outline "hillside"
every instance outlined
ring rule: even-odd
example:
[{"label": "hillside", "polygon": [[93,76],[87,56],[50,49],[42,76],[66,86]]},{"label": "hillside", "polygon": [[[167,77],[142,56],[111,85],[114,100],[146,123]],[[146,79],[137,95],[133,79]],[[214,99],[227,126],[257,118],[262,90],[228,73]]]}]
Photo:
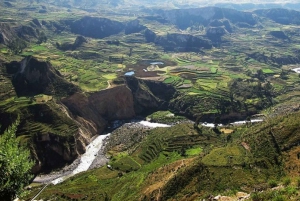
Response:
[{"label": "hillside", "polygon": [[[298,195],[299,123],[299,66],[300,58],[299,11],[281,8],[255,9],[234,9],[230,6],[214,7],[195,7],[193,3],[184,6],[179,2],[163,2],[158,6],[140,2],[133,6],[138,1],[15,1],[0,2],[0,111],[1,134],[18,119],[20,120],[16,134],[21,143],[28,147],[35,164],[31,172],[36,175],[58,171],[74,162],[88,149],[88,144],[100,135],[111,132],[110,138],[105,140],[102,156],[95,154],[94,158],[104,157],[112,168],[102,167],[79,174],[58,185],[48,185],[39,198],[45,200],[191,200],[211,199],[219,194],[235,199],[237,192],[245,194],[253,200],[274,200],[278,196],[285,200],[296,200]],[[133,122],[147,119],[151,123],[167,123],[167,128],[153,128]],[[38,187],[30,189],[21,199],[30,199],[42,188],[38,184],[31,184]],[[246,121],[245,125],[236,124],[237,121]],[[271,189],[280,184],[284,185],[276,189]]]},{"label": "hillside", "polygon": [[[179,124],[170,128],[159,128],[147,131],[138,131],[139,136],[146,132],[146,136],[141,142],[137,141],[127,149],[120,150],[113,146],[107,151],[112,158],[109,164],[115,169],[111,170],[105,167],[89,171],[65,182],[56,186],[51,186],[40,196],[46,199],[58,198],[62,200],[74,199],[99,200],[177,200],[202,200],[199,198],[207,198],[211,195],[223,194],[233,198],[236,192],[240,191],[250,193],[252,198],[256,200],[254,196],[259,196],[264,200],[271,200],[276,198],[276,193],[267,193],[272,186],[271,181],[276,185],[281,184],[286,185],[278,192],[284,200],[296,200],[298,196],[297,190],[298,174],[299,163],[297,161],[297,143],[299,139],[298,132],[294,128],[298,127],[299,117],[299,111],[286,116],[280,116],[269,121],[268,119],[263,123],[235,128],[233,134],[229,135],[216,133],[209,129],[202,127],[200,135],[192,124],[187,123]],[[253,194],[255,189],[262,190],[266,193]],[[288,178],[290,182],[286,183]]]}]

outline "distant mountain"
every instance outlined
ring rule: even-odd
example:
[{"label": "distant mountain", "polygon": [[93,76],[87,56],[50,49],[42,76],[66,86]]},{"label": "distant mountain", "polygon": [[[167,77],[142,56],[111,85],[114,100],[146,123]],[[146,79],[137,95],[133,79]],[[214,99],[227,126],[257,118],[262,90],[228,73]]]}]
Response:
[{"label": "distant mountain", "polygon": [[[36,3],[43,4],[50,4],[62,7],[71,8],[75,7],[90,11],[96,11],[99,9],[119,8],[121,9],[123,8],[127,10],[131,8],[136,12],[136,8],[163,8],[167,9],[182,8],[190,8],[210,6],[215,6],[225,8],[230,8],[238,10],[254,10],[259,9],[282,8],[289,9],[300,10],[300,2],[291,0],[289,1],[278,0],[272,1],[264,0],[266,1],[256,0],[257,1],[243,0],[232,3],[232,1],[224,0],[207,1],[205,0],[187,0],[183,1],[177,0],[88,0],[48,0],[50,1],[40,0],[33,1],[31,0],[26,0],[21,2],[27,2],[30,6]],[[20,0],[13,1],[8,1],[0,2],[1,6],[12,7]]]},{"label": "distant mountain", "polygon": [[277,8],[279,9],[271,9],[259,10],[255,11],[255,13],[261,16],[266,17],[280,24],[293,24],[300,25],[300,13],[299,11],[283,9],[281,8]]},{"label": "distant mountain", "polygon": [[204,7],[202,8],[179,9],[167,10],[158,10],[156,13],[176,25],[181,29],[185,29],[190,26],[196,23],[201,24],[205,26],[209,25],[212,21],[228,19],[232,24],[241,23],[245,23],[251,26],[255,25],[256,21],[252,13],[239,11],[233,9],[213,7]]},{"label": "distant mountain", "polygon": [[289,9],[300,10],[300,3],[262,3],[238,3],[240,4],[234,3],[217,3],[213,5],[215,6],[225,8],[230,8],[238,10],[252,10],[263,9],[280,8]]}]

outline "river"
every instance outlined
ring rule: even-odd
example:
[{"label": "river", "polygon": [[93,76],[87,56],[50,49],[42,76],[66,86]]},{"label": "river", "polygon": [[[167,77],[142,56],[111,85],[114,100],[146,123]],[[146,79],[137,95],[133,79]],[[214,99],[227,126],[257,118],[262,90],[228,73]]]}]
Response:
[{"label": "river", "polygon": [[[246,122],[250,122],[250,121],[249,121],[243,120],[245,121],[238,121],[230,123],[232,125],[240,125],[248,123]],[[200,124],[205,127],[209,127],[211,128],[215,127],[215,124],[213,123],[209,123],[205,122]],[[261,122],[264,120],[262,119],[252,119],[251,118],[251,123],[256,123]],[[220,124],[217,125],[220,127],[222,127],[226,125]]]},{"label": "river", "polygon": [[[103,151],[106,142],[110,135],[110,132],[109,134],[97,136],[90,144],[86,146],[86,152],[73,162],[71,165],[67,166],[60,171],[51,173],[47,175],[41,175],[36,177],[33,182],[42,183],[51,183],[55,185],[62,182],[67,179],[81,172],[86,171],[92,167],[100,167],[105,165],[109,160],[105,155]],[[150,122],[141,120],[143,121],[133,121],[142,126],[151,128],[164,127],[170,127],[171,125]]]},{"label": "river", "polygon": [[[106,165],[109,161],[105,155],[104,150],[105,145],[111,133],[107,133],[109,134],[97,136],[90,144],[86,146],[86,152],[73,162],[71,165],[67,166],[60,171],[51,173],[47,175],[42,175],[35,178],[33,182],[42,183],[51,183],[55,185],[62,182],[67,179],[81,172],[87,171],[89,169]],[[153,128],[162,127],[171,127],[171,125],[151,122],[142,120],[141,121],[133,120],[134,125],[139,125],[143,127]],[[247,123],[247,121],[237,121],[230,124],[234,125],[239,125]],[[209,127],[214,127],[214,123],[208,123],[204,122],[206,123],[201,123],[202,126]],[[264,121],[261,119],[251,119],[251,123]],[[223,126],[221,123],[217,126]]]}]

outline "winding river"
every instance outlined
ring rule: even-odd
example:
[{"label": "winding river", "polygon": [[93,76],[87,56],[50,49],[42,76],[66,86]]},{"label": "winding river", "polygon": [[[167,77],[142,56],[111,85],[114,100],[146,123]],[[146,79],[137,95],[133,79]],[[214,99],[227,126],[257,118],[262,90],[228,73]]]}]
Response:
[{"label": "winding river", "polygon": [[82,155],[81,155],[79,164],[78,165],[70,174],[66,175],[65,175],[54,180],[51,183],[55,185],[56,184],[60,183],[66,179],[77,174],[81,172],[87,171],[94,161],[98,155],[102,158],[104,163],[103,165],[108,161],[105,157],[103,153],[99,153],[104,145],[104,139],[108,137],[109,137],[110,133],[109,134],[103,135],[101,135],[94,139],[86,148],[86,152]]},{"label": "winding river", "polygon": [[[256,123],[261,122],[264,120],[262,119],[251,119],[251,121],[244,121],[246,120],[242,121],[238,121],[230,123],[232,125],[240,125],[248,123],[246,122]],[[207,127],[213,128],[215,125],[214,123],[208,123],[204,122],[206,123],[201,123],[202,126]],[[219,128],[220,127],[226,126],[222,124],[218,124]]]},{"label": "winding river", "polygon": [[[96,163],[96,167],[104,166],[109,161],[106,157],[103,152],[103,149],[105,145],[106,139],[110,137],[110,133],[105,135],[101,135],[97,137],[86,147],[86,151],[80,158],[76,160],[70,165],[64,168],[60,171],[55,173],[51,173],[47,175],[37,176],[34,180],[33,182],[40,183],[51,183],[55,185],[60,183],[69,178],[81,172],[87,171],[92,165],[94,168]],[[151,128],[164,127],[170,127],[171,125],[156,123],[154,123],[146,121],[137,121],[139,122],[134,122],[139,124],[142,126]]]},{"label": "winding river", "polygon": [[[48,175],[37,176],[33,182],[41,183],[45,183],[47,184],[51,183],[55,185],[60,183],[69,178],[81,172],[87,171],[89,169],[94,167],[98,167],[106,165],[109,160],[105,155],[103,151],[106,141],[110,137],[110,133],[105,135],[101,135],[97,137],[86,147],[86,151],[81,157],[77,159],[70,165],[64,168],[61,171],[48,174]],[[163,127],[171,127],[171,125],[164,124],[158,123],[154,123],[147,121],[141,120],[143,121],[132,121],[144,127],[152,128]],[[202,126],[209,127],[214,127],[214,123],[208,123],[204,122],[206,123],[201,123]],[[238,125],[247,123],[247,121],[237,121],[230,124],[234,125]],[[252,119],[251,122],[259,122],[264,121],[261,119]],[[221,123],[217,126],[223,126]]]}]

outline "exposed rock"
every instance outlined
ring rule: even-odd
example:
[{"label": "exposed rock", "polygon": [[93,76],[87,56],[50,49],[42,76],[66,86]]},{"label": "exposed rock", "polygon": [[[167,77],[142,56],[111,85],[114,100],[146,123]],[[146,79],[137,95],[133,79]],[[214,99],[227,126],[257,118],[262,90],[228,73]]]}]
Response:
[{"label": "exposed rock", "polygon": [[156,37],[156,34],[152,31],[150,29],[146,29],[144,34],[147,42],[154,42]]},{"label": "exposed rock", "polygon": [[71,22],[70,20],[58,21],[47,21],[43,20],[42,23],[42,25],[46,27],[46,28],[51,30],[57,33],[59,33],[65,30],[66,28],[66,24],[70,24]]},{"label": "exposed rock", "polygon": [[5,44],[6,44],[12,39],[13,39],[15,35],[13,31],[9,25],[5,23],[0,23],[0,43]]},{"label": "exposed rock", "polygon": [[126,25],[125,30],[125,34],[127,34],[136,33],[141,31],[145,29],[146,29],[146,27],[140,24],[139,21],[140,20],[135,20],[128,22]]},{"label": "exposed rock", "polygon": [[62,101],[69,109],[78,121],[83,123],[85,119],[86,120],[93,123],[85,126],[88,129],[93,131],[93,133],[101,133],[105,129],[107,125],[107,121],[111,121],[121,119],[129,119],[134,117],[135,115],[133,104],[133,97],[130,90],[125,86],[119,86],[117,87],[90,94],[88,97],[86,95],[77,93],[69,97],[62,100]]},{"label": "exposed rock", "polygon": [[99,113],[92,108],[90,107],[88,97],[85,95],[81,93],[76,93],[68,98],[62,99],[62,103],[65,104],[72,114],[76,120],[82,124],[89,130],[93,133],[96,134],[99,130],[99,134],[101,132],[105,129],[107,123],[106,122],[99,114]]},{"label": "exposed rock", "polygon": [[111,35],[120,33],[124,28],[125,27],[123,23],[105,18],[88,17],[84,17],[80,19],[75,21],[70,24],[71,30],[74,33],[89,37],[98,38],[102,38],[107,37]]},{"label": "exposed rock", "polygon": [[276,38],[282,39],[283,40],[287,40],[285,39],[289,40],[289,37],[282,31],[270,31],[270,35],[271,35]]},{"label": "exposed rock", "polygon": [[77,36],[75,41],[73,45],[73,49],[75,49],[81,46],[82,44],[87,42],[87,39],[85,37],[81,36]]},{"label": "exposed rock", "polygon": [[181,51],[194,51],[199,52],[200,48],[203,48],[208,49],[212,48],[212,45],[210,40],[195,36],[194,36],[187,34],[183,34],[171,33],[173,34],[169,34],[166,36],[161,36],[156,38],[155,43],[159,45],[163,46],[166,51],[172,51],[176,50]]},{"label": "exposed rock", "polygon": [[300,12],[298,11],[285,9],[279,8],[275,8],[277,9],[271,9],[259,10],[253,11],[257,14],[261,16],[266,17],[278,23],[287,25],[289,24],[293,24],[300,25]]},{"label": "exposed rock", "polygon": [[66,95],[70,95],[80,90],[78,87],[70,83],[63,79],[60,73],[52,67],[50,63],[48,62],[39,61],[32,56],[24,58],[21,62],[13,62],[6,64],[7,72],[13,74],[13,79],[12,81],[16,92],[18,96],[30,96],[40,94],[56,95],[61,96]]},{"label": "exposed rock", "polygon": [[80,47],[82,44],[87,42],[87,39],[85,37],[81,36],[77,36],[73,44],[71,43],[66,42],[61,44],[60,45],[57,41],[56,46],[57,48],[64,51],[70,50],[74,50]]},{"label": "exposed rock", "polygon": [[168,85],[161,82],[148,80],[141,80],[131,76],[126,76],[126,83],[131,90],[133,95],[134,103],[134,109],[137,114],[145,114],[160,110],[164,110],[168,109],[170,100],[175,96],[176,90],[172,85]]},{"label": "exposed rock", "polygon": [[105,90],[91,94],[88,98],[89,102],[93,108],[101,114],[105,119],[109,121],[121,119],[129,119],[134,117],[135,115],[133,104],[134,101],[132,96],[131,91],[127,86],[119,86],[111,89]]},{"label": "exposed rock", "polygon": [[36,26],[41,27],[42,26],[38,19],[34,18],[36,19],[33,19],[32,21]]},{"label": "exposed rock", "polygon": [[52,101],[44,104],[35,104],[21,107],[12,112],[14,113],[7,113],[3,112],[3,108],[0,108],[0,120],[4,127],[8,127],[18,115],[20,118],[20,122],[16,135],[22,137],[23,141],[30,149],[32,158],[34,159],[36,163],[32,170],[33,173],[45,172],[62,167],[76,159],[81,154],[85,151],[85,146],[93,136],[89,131],[81,132],[81,125],[74,121],[68,114],[61,110],[60,106]]},{"label": "exposed rock", "polygon": [[228,33],[226,29],[223,27],[209,27],[208,29],[207,27],[206,34],[207,36],[210,40],[215,41],[221,41],[221,37],[227,33]]},{"label": "exposed rock", "polygon": [[76,149],[76,146],[72,146],[72,144],[75,144],[75,137],[65,137],[52,134],[41,134],[34,138],[35,150],[37,158],[35,158],[38,162],[33,169],[34,169],[34,174],[41,171],[45,172],[46,171],[50,171],[54,169],[63,167],[66,163],[70,163],[77,158],[79,154]]},{"label": "exposed rock", "polygon": [[253,27],[256,23],[256,20],[251,12],[244,12],[226,8],[210,7],[203,7],[205,8],[200,8],[180,9],[163,11],[159,10],[157,14],[162,16],[169,21],[176,25],[181,29],[185,29],[191,26],[196,23],[206,26],[212,21],[217,20],[221,20],[225,19],[229,20],[233,24],[241,22],[248,24]]},{"label": "exposed rock", "polygon": [[39,35],[36,32],[36,30],[30,26],[23,25],[18,27],[17,28],[16,26],[15,31],[18,36],[19,37],[27,40],[32,37],[36,37],[35,38]]}]

